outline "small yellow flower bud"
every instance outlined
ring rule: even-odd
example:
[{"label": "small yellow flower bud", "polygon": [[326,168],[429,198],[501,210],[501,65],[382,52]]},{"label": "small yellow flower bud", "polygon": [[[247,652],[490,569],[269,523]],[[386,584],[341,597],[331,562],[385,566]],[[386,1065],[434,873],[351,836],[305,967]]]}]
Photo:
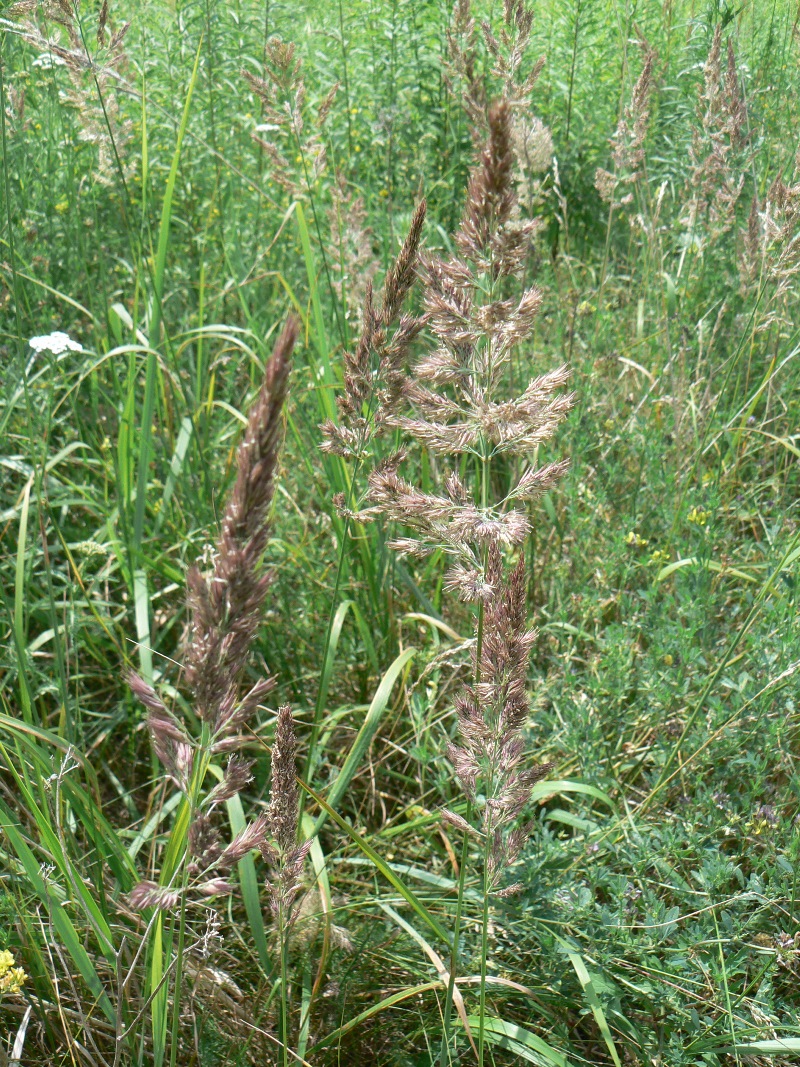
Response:
[{"label": "small yellow flower bud", "polygon": [[707,524],[709,517],[709,513],[706,511],[697,507],[693,507],[687,517],[687,521],[698,526],[704,526]]}]

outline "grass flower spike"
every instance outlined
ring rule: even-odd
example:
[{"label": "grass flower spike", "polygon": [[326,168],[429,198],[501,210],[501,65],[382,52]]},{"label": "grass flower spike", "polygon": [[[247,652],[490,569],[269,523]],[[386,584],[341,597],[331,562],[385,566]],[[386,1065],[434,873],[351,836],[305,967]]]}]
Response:
[{"label": "grass flower spike", "polygon": [[[509,390],[511,354],[530,336],[542,301],[539,289],[520,285],[537,223],[519,218],[511,106],[502,99],[488,109],[488,139],[470,176],[466,204],[455,240],[459,257],[422,259],[426,321],[435,340],[433,351],[421,357],[402,382],[402,405],[388,411],[386,421],[419,447],[451,461],[451,469],[442,471],[440,492],[422,491],[399,473],[403,454],[389,458],[369,474],[371,506],[410,532],[394,540],[396,549],[418,555],[441,549],[452,561],[444,581],[462,600],[475,603],[477,612],[472,684],[466,687],[455,704],[461,743],[448,745],[449,756],[468,801],[466,818],[448,812],[444,817],[463,826],[464,842],[440,1063],[445,1063],[458,952],[468,841],[476,836],[482,843],[483,886],[479,1060],[483,1062],[486,982],[490,897],[513,890],[502,884],[529,831],[512,825],[527,802],[532,786],[548,769],[527,760],[522,732],[527,716],[526,673],[533,635],[525,626],[525,563],[521,553],[508,581],[504,577],[503,553],[518,550],[530,532],[530,518],[520,505],[554,486],[567,468],[563,460],[537,467],[536,452],[551,439],[574,403],[563,389],[570,375],[564,366],[532,378],[520,394]],[[516,475],[501,498],[492,499],[492,463],[500,458]],[[477,475],[471,485],[461,476],[467,459]]]},{"label": "grass flower spike", "polygon": [[[186,797],[191,811],[186,843],[187,873],[200,896],[225,895],[233,886],[223,875],[248,853],[266,846],[269,819],[262,815],[244,828],[226,847],[222,845],[212,817],[215,807],[239,793],[250,780],[251,762],[235,752],[246,741],[242,731],[274,684],[271,678],[260,679],[242,696],[241,681],[272,577],[261,563],[269,534],[269,513],[273,498],[281,434],[281,414],[298,326],[296,319],[289,319],[275,345],[260,393],[249,414],[245,435],[237,454],[237,479],[224,513],[211,572],[205,576],[194,566],[188,576],[190,625],[185,657],[185,680],[204,730],[198,739],[168,709],[152,687],[134,673],[128,678],[132,690],[148,710],[147,721],[155,752],[173,781]],[[131,903],[138,908],[173,908],[182,895],[173,884],[157,886],[146,880],[131,892]],[[204,779],[213,754],[229,753],[222,782],[204,793]]]}]

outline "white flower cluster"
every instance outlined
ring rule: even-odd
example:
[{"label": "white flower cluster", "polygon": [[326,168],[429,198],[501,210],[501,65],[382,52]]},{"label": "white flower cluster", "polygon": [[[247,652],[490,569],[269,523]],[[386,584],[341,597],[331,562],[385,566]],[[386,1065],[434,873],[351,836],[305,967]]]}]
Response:
[{"label": "white flower cluster", "polygon": [[29,345],[34,352],[39,353],[43,351],[48,351],[55,355],[59,355],[67,351],[83,352],[83,348],[81,344],[71,339],[66,333],[59,331],[46,335],[32,337],[29,341]]},{"label": "white flower cluster", "polygon": [[61,57],[52,53],[43,53],[36,58],[32,63],[32,67],[44,70],[49,70],[59,66],[67,66],[66,61]]}]

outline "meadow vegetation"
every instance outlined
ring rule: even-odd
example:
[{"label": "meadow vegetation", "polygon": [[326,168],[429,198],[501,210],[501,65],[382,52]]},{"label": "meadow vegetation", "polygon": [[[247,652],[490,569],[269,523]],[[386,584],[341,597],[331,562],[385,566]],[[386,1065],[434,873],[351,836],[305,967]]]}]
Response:
[{"label": "meadow vegetation", "polygon": [[239,1067],[249,1064],[378,1065],[518,1064],[674,1067],[796,1063],[800,1047],[800,807],[797,626],[800,354],[800,13],[788,0],[536,0],[138,0],[4,0],[0,7],[0,628],[0,1064]]}]

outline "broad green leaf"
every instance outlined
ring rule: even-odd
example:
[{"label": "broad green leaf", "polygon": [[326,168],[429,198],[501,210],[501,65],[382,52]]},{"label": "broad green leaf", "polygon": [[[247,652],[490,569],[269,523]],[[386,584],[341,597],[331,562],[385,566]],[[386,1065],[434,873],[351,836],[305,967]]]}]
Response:
[{"label": "broad green leaf", "polygon": [[[244,905],[262,971],[267,974],[270,970],[266,933],[261,905],[260,886],[252,853],[248,853],[238,864],[239,878]],[[244,829],[246,821],[241,798],[238,794],[226,802],[231,831],[234,836]]]},{"label": "broad green leaf", "polygon": [[757,578],[741,570],[721,564],[714,560],[702,560],[695,557],[686,557],[668,564],[659,571],[655,580],[660,583],[677,571],[687,567],[700,567],[721,574],[734,576],[751,583],[757,582]]},{"label": "broad green leaf", "polygon": [[782,1039],[771,1039],[760,1041],[743,1043],[714,1050],[720,1053],[737,1053],[747,1055],[782,1054],[788,1052],[800,1053],[800,1038],[786,1038]]},{"label": "broad green leaf", "polygon": [[339,641],[343,625],[348,611],[354,606],[354,602],[348,599],[341,603],[335,613],[330,623],[326,649],[321,672],[314,716],[314,724],[315,728],[313,732],[306,764],[305,774],[309,781],[312,781],[318,758],[316,743],[318,726],[326,706],[329,688]]},{"label": "broad green leaf", "polygon": [[616,806],[608,794],[593,785],[571,780],[545,780],[533,786],[530,797],[532,804],[541,801],[551,796],[563,793],[577,793],[592,797],[602,802],[612,808]]}]

